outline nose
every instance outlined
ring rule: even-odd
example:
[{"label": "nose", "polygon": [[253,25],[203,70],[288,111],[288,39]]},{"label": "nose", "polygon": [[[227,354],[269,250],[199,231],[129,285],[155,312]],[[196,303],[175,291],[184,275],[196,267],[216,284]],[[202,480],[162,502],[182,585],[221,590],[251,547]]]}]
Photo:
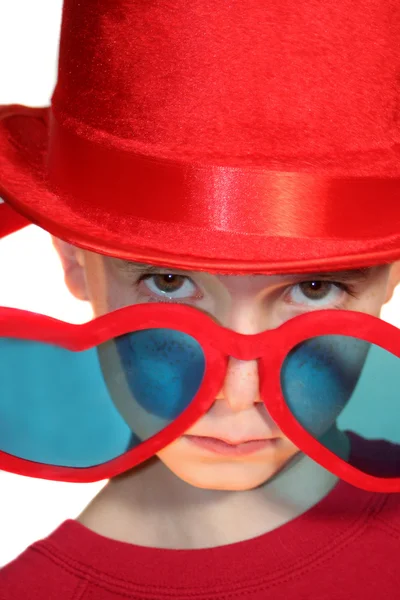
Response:
[{"label": "nose", "polygon": [[[239,412],[261,402],[259,373],[257,360],[241,360],[230,356],[223,386],[215,399],[224,400],[228,403],[232,412]],[[264,307],[253,301],[243,300],[236,299],[225,316],[224,325],[237,332],[246,335],[259,333],[271,327],[271,317]]]},{"label": "nose", "polygon": [[230,356],[228,364],[226,376],[222,387],[216,399],[225,400],[233,412],[243,411],[252,406],[257,402],[262,402],[260,395],[259,384],[258,362],[255,360],[244,361]]}]

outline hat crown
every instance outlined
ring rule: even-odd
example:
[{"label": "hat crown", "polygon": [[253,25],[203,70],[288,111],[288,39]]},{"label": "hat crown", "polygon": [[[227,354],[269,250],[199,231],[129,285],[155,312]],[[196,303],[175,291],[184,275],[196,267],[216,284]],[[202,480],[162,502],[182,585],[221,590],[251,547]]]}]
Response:
[{"label": "hat crown", "polygon": [[90,131],[102,132],[104,143],[116,140],[141,153],[163,157],[196,159],[226,164],[259,164],[271,167],[280,162],[303,161],[306,165],[310,157],[344,155],[350,153],[380,152],[399,142],[400,2],[392,0],[333,1],[329,0],[248,0],[225,1],[195,0],[133,1],[129,0],[66,0],[64,6],[58,81],[53,98],[53,109],[56,117],[82,135],[90,135]]},{"label": "hat crown", "polygon": [[0,195],[22,213],[58,237],[92,251],[137,262],[219,273],[295,273],[369,266],[400,259],[400,140],[399,132],[400,0],[191,0],[64,0],[58,81],[50,108],[0,107]]}]

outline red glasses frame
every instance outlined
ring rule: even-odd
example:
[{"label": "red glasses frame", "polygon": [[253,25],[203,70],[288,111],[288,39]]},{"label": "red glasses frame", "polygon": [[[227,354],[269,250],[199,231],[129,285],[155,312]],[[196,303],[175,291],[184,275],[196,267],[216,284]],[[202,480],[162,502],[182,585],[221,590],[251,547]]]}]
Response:
[{"label": "red glasses frame", "polygon": [[190,404],[174,422],[139,446],[106,463],[88,468],[59,467],[35,463],[0,452],[0,469],[32,477],[75,482],[90,482],[111,478],[147,460],[182,435],[209,410],[222,386],[226,373],[229,357],[235,357],[241,360],[258,360],[261,397],[270,415],[282,432],[302,451],[328,470],[349,483],[366,490],[382,492],[400,492],[400,478],[382,478],[367,474],[347,463],[323,446],[304,429],[291,413],[285,402],[280,383],[281,368],[288,353],[302,341],[316,336],[336,334],[355,337],[380,346],[398,357],[400,356],[400,333],[397,328],[373,316],[351,311],[327,310],[304,314],[287,321],[278,328],[254,335],[243,335],[221,326],[210,317],[196,309],[183,305],[150,303],[123,308],[80,325],[69,324],[46,316],[10,308],[0,308],[0,336],[31,340],[57,345],[72,351],[87,350],[115,337],[134,331],[153,328],[168,328],[178,330],[195,338],[202,347],[205,359],[205,372],[202,385]]},{"label": "red glasses frame", "polygon": [[[189,406],[173,423],[138,447],[107,463],[89,468],[58,467],[36,463],[15,457],[0,451],[0,468],[17,474],[54,480],[77,482],[91,482],[110,478],[145,461],[187,431],[212,405],[225,377],[229,355],[243,360],[259,359],[260,394],[269,413],[282,432],[304,453],[342,479],[363,489],[380,492],[400,492],[400,478],[382,478],[367,474],[347,463],[322,445],[304,429],[291,413],[285,402],[280,383],[280,371],[287,354],[299,343],[314,336],[334,334],[352,336],[377,345],[400,358],[400,333],[397,328],[369,315],[352,311],[328,310],[315,311],[295,317],[278,328],[255,335],[243,335],[222,327],[200,311],[187,306],[152,304],[124,308],[81,325],[74,325],[26,311],[0,307],[0,336],[26,339],[58,345],[73,351],[86,350],[119,335],[135,330],[158,327],[174,328],[193,336],[202,346],[206,363],[205,375],[201,387]],[[23,228],[31,223],[8,205],[0,200],[0,239]]]}]

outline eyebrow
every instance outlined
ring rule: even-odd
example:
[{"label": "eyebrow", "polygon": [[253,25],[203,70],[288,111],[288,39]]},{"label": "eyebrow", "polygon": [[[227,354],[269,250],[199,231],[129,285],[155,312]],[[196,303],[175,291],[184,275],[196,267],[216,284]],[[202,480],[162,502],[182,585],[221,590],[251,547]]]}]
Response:
[{"label": "eyebrow", "polygon": [[359,269],[348,270],[342,271],[324,272],[312,273],[292,274],[293,277],[300,278],[309,280],[316,280],[320,279],[333,281],[339,279],[342,281],[362,281],[366,280],[370,276],[372,272],[372,268],[361,268]]},{"label": "eyebrow", "polygon": [[133,271],[153,273],[153,272],[157,273],[161,270],[182,271],[174,267],[168,267],[152,265],[143,263],[139,263],[133,262],[128,260],[116,259],[116,263],[118,268],[129,272]]},{"label": "eyebrow", "polygon": [[[334,281],[340,278],[341,281],[365,281],[370,275],[373,269],[372,267],[349,270],[326,272],[302,273],[280,274],[274,274],[282,277],[299,279],[308,281],[315,280],[329,280]],[[123,270],[129,272],[136,272],[157,273],[161,271],[169,271],[187,273],[193,271],[170,267],[158,266],[142,263],[138,263],[127,260],[118,259],[118,267]],[[252,277],[262,276],[262,273],[248,274]],[[229,274],[240,276],[235,273]]]}]

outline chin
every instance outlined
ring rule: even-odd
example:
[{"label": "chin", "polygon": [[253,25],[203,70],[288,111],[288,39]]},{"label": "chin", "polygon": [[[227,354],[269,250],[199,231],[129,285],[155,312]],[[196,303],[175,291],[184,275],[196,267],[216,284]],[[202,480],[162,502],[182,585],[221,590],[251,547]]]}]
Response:
[{"label": "chin", "polygon": [[181,440],[177,440],[156,454],[159,459],[169,471],[182,481],[192,486],[200,489],[230,491],[246,491],[258,488],[266,483],[281,471],[290,461],[298,451],[291,443],[280,452],[267,458],[261,454],[257,458],[255,454],[244,456],[239,459],[232,459],[224,456],[218,457],[204,455],[200,456],[187,451],[186,445],[181,445]]},{"label": "chin", "polygon": [[218,464],[208,462],[206,463],[196,463],[193,461],[182,459],[177,463],[162,460],[165,466],[178,478],[191,486],[202,489],[228,491],[245,491],[257,488],[264,484],[276,474],[281,469],[275,465],[267,466],[265,462],[257,464],[244,461],[238,461],[226,462]]},{"label": "chin", "polygon": [[260,483],[250,482],[227,481],[225,482],[208,480],[210,481],[199,481],[191,479],[183,479],[181,478],[184,482],[194,487],[201,489],[219,491],[249,491],[257,488],[266,483],[269,478],[265,481],[261,481]]}]

